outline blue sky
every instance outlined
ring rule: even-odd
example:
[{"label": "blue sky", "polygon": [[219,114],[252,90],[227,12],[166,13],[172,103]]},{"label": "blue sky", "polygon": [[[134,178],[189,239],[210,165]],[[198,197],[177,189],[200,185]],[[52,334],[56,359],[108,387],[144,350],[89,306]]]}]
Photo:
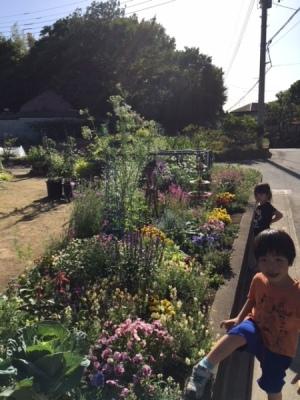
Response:
[{"label": "blue sky", "polygon": [[[139,18],[149,19],[156,16],[158,22],[164,26],[168,34],[176,39],[177,48],[182,49],[186,47],[199,47],[201,52],[212,57],[213,63],[224,70],[228,99],[224,109],[234,108],[253,101],[257,101],[257,86],[246,96],[250,88],[254,86],[258,79],[260,35],[260,15],[259,0],[129,0],[122,0],[126,5],[128,14],[136,11]],[[57,19],[67,15],[77,7],[84,9],[92,0],[1,0],[0,15],[0,31],[8,36],[12,24],[17,21],[21,29],[30,29],[38,38],[38,32],[43,25],[49,25]],[[266,76],[266,101],[274,100],[276,95],[279,91],[288,89],[291,84],[300,78],[300,11],[274,40],[270,48],[272,67]],[[268,40],[276,33],[300,5],[300,0],[273,0],[273,6],[268,12]]]}]

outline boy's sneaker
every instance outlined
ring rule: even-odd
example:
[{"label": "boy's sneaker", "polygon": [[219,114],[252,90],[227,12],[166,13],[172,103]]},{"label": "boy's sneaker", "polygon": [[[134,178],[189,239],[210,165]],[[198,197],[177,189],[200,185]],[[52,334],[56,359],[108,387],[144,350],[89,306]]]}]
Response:
[{"label": "boy's sneaker", "polygon": [[207,383],[211,378],[213,374],[210,370],[199,365],[198,365],[193,368],[192,373],[190,377],[187,382],[185,389],[185,399],[189,400],[190,399],[194,399],[196,400],[201,399],[202,396]]}]

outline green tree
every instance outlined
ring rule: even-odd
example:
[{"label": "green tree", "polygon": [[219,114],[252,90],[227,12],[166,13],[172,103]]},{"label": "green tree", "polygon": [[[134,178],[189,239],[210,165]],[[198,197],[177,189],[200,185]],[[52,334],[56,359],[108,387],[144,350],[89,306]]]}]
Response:
[{"label": "green tree", "polygon": [[153,19],[149,21],[139,21],[137,16],[125,17],[124,12],[117,0],[111,0],[104,2],[93,2],[84,13],[78,9],[72,14],[43,29],[41,38],[31,45],[29,52],[22,59],[21,65],[16,68],[8,83],[10,90],[9,96],[11,107],[17,109],[26,101],[47,89],[55,90],[78,109],[88,108],[92,115],[104,120],[110,108],[108,98],[118,92],[116,87],[120,85],[127,96],[127,102],[148,119],[154,119],[161,123],[170,133],[174,133],[190,123],[206,126],[213,126],[220,115],[225,98],[222,70],[213,65],[210,57],[202,54],[195,48],[187,48],[183,51],[176,51],[175,40],[167,35],[164,28]]},{"label": "green tree", "polygon": [[300,117],[300,81],[297,81],[292,84],[288,90],[279,92],[276,96],[278,100],[268,103],[266,109],[266,120],[265,122],[271,146],[300,146],[299,129],[298,125],[294,123],[298,121]]},{"label": "green tree", "polygon": [[254,117],[248,116],[237,116],[231,113],[227,113],[224,117],[222,126],[224,133],[230,140],[232,145],[243,146],[256,143],[257,135],[257,123]]}]

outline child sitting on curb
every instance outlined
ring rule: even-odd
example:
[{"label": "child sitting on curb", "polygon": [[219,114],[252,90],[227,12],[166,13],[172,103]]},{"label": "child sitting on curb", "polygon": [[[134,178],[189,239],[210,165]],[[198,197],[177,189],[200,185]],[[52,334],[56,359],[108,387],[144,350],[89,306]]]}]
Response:
[{"label": "child sitting on curb", "polygon": [[222,321],[221,325],[227,330],[227,334],[222,337],[208,354],[195,366],[185,389],[185,398],[201,399],[206,384],[212,376],[212,371],[215,366],[237,349],[241,349],[251,353],[260,361],[262,375],[258,381],[259,386],[266,392],[269,400],[282,400],[282,388],[284,384],[285,372],[291,364],[292,359],[295,355],[300,327],[300,283],[291,278],[288,271],[293,262],[296,255],[294,243],[289,235],[285,231],[269,229],[262,232],[256,237],[254,245],[254,253],[261,272],[256,274],[252,280],[247,299],[239,315],[235,318]]}]

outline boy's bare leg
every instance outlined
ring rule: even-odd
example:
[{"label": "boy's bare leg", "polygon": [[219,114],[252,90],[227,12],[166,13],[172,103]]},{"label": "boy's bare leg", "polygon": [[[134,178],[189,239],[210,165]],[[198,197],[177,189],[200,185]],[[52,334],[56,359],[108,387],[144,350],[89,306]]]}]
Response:
[{"label": "boy's bare leg", "polygon": [[[241,347],[246,344],[246,340],[244,337],[236,335],[228,335],[226,334],[220,339],[206,357],[211,364],[216,365],[222,361],[238,348]],[[278,400],[275,396],[274,400]],[[272,397],[271,400],[273,400],[274,399]]]},{"label": "boy's bare leg", "polygon": [[277,393],[275,394],[268,394],[268,400],[282,400],[282,393]]}]

